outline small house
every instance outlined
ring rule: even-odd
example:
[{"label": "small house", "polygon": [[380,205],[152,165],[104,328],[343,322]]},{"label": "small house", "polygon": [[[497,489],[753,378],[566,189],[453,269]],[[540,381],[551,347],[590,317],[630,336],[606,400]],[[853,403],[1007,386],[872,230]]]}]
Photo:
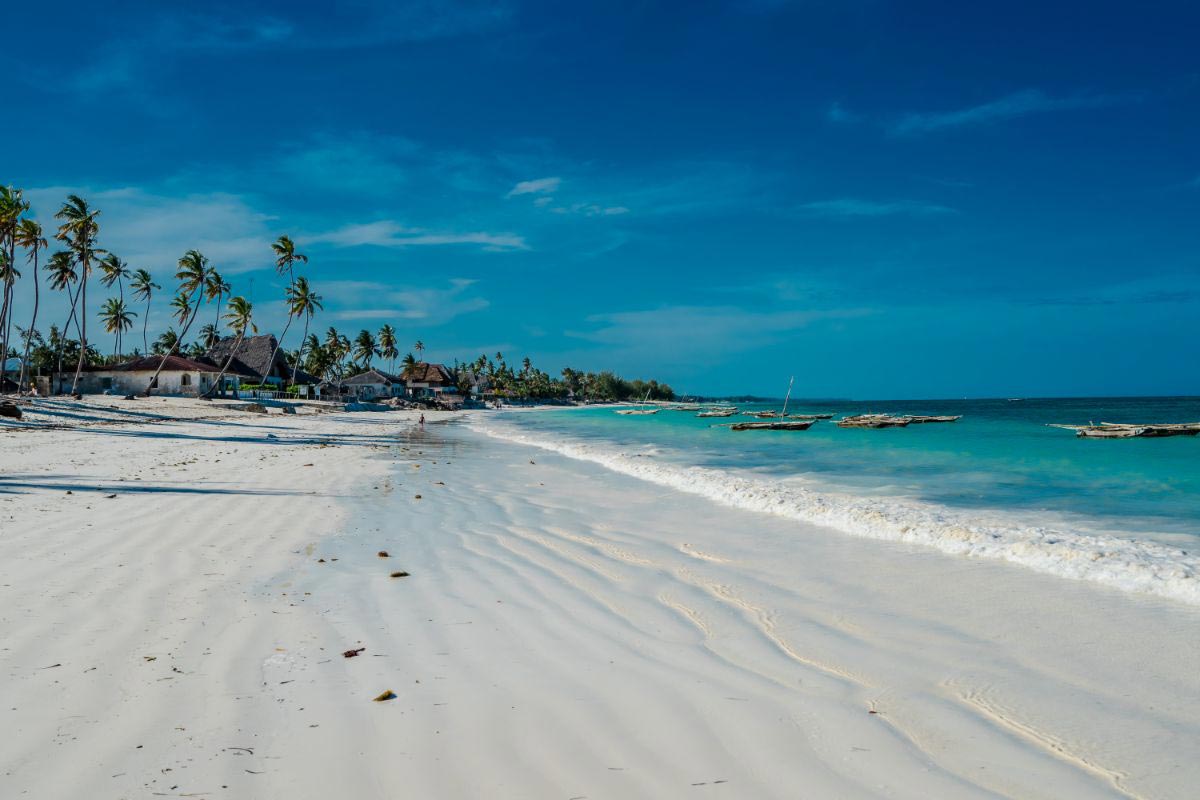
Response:
[{"label": "small house", "polygon": [[456,391],[455,380],[448,368],[443,365],[425,362],[418,362],[406,368],[403,374],[406,390],[410,397],[421,399],[433,399],[444,393],[452,393]]},{"label": "small house", "polygon": [[[83,394],[144,394],[149,386],[157,394],[194,396],[209,393],[220,372],[220,367],[206,361],[194,360],[179,355],[161,356],[154,355],[136,358],[120,364],[85,367],[80,376],[78,391]],[[224,378],[225,390],[233,389],[244,379],[253,380],[255,376],[234,370],[232,364]],[[60,376],[59,384],[69,391],[74,373],[65,371]],[[155,374],[161,362],[163,366],[156,379]]]},{"label": "small house", "polygon": [[370,400],[401,396],[405,390],[405,382],[402,378],[380,370],[372,368],[345,379],[341,383],[341,389],[343,397],[361,400]]}]

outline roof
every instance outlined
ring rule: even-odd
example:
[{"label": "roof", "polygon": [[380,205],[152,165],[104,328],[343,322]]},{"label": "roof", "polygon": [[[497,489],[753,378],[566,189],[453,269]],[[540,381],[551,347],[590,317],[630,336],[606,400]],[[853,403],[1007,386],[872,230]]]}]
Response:
[{"label": "roof", "polygon": [[445,365],[425,362],[418,362],[411,367],[405,369],[404,376],[409,383],[454,384],[455,380]]},{"label": "roof", "polygon": [[[159,363],[163,362],[162,372],[178,371],[219,372],[221,367],[207,361],[194,360],[178,355],[165,356],[151,355],[140,357],[117,365],[99,365],[87,367],[85,371],[92,372],[118,371],[123,372],[146,371],[153,371],[159,368]],[[230,373],[237,374],[231,367]]]},{"label": "roof", "polygon": [[[230,371],[248,375],[267,377],[290,378],[291,369],[282,350],[277,348],[278,341],[272,333],[245,337],[237,349],[236,356],[230,366]],[[229,357],[234,345],[237,341],[237,337],[227,337],[216,342],[205,355],[203,359],[222,366]],[[271,356],[274,351],[275,357],[273,362]]]},{"label": "roof", "polygon": [[398,384],[403,383],[403,379],[377,369],[370,369],[340,381],[344,385],[361,385],[381,383],[388,384]]}]

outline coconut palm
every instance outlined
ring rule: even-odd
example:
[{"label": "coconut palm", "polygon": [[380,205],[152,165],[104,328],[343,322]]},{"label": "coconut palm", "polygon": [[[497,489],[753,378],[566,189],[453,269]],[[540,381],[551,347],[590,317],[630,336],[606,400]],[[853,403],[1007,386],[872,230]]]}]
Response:
[{"label": "coconut palm", "polygon": [[100,260],[99,264],[102,274],[100,281],[103,286],[110,288],[115,282],[118,286],[119,298],[123,302],[123,282],[130,277],[131,273],[127,264],[114,254],[110,253]]},{"label": "coconut palm", "polygon": [[[117,255],[110,252],[99,260],[98,265],[101,271],[100,284],[109,289],[115,283],[118,287],[118,299],[124,304],[123,291],[123,283],[131,274],[127,263],[123,262]],[[120,336],[117,335],[116,352],[120,353]]]},{"label": "coconut palm", "polygon": [[4,331],[0,339],[0,387],[2,387],[8,359],[8,348],[9,330],[8,319],[12,296],[12,286],[19,277],[19,273],[10,259],[7,250],[0,245],[0,290],[3,296],[3,302],[0,306],[0,330]]},{"label": "coconut palm", "polygon": [[[14,235],[15,244],[24,248],[28,251],[27,259],[32,265],[32,275],[34,286],[34,299],[32,315],[29,331],[36,332],[36,326],[40,300],[40,291],[38,273],[38,253],[49,246],[42,234],[42,229],[39,223],[32,219],[25,218],[19,222]],[[18,384],[24,387],[26,378],[32,337],[27,335]]]},{"label": "coconut palm", "polygon": [[176,278],[179,282],[179,291],[172,304],[176,311],[176,316],[182,327],[177,339],[176,346],[166,353],[159,363],[146,389],[146,396],[157,386],[158,377],[168,357],[172,355],[186,336],[195,319],[203,299],[202,294],[211,269],[208,259],[196,250],[189,250],[178,260]]},{"label": "coconut palm", "polygon": [[124,332],[131,328],[136,314],[128,310],[123,300],[116,298],[108,298],[105,303],[100,313],[106,331],[115,336],[114,361],[121,352],[121,343]]},{"label": "coconut palm", "polygon": [[2,383],[9,350],[9,343],[13,313],[14,285],[20,273],[16,270],[16,249],[17,231],[21,221],[21,215],[30,208],[29,203],[23,200],[21,189],[0,186],[0,254],[0,281],[2,285],[2,300],[0,300],[0,328],[3,332],[3,343],[0,347],[0,383]]},{"label": "coconut palm", "polygon": [[[296,252],[294,243],[288,236],[284,235],[271,245],[276,257],[276,269],[278,274],[282,276],[286,271],[289,279],[289,286],[285,293],[285,302],[288,308],[288,315],[284,330],[276,342],[276,346],[268,363],[268,370],[272,368],[278,351],[295,316],[291,313],[291,293],[295,288],[294,266],[295,262],[308,263],[308,257]],[[266,375],[261,377],[265,381]]]},{"label": "coconut palm", "polygon": [[148,353],[149,349],[147,334],[147,329],[150,310],[150,302],[155,291],[160,290],[161,286],[153,281],[149,272],[144,269],[138,269],[132,274],[131,285],[135,299],[145,301],[146,307],[143,323],[143,332],[144,348]]},{"label": "coconut palm", "polygon": [[236,355],[239,348],[244,340],[248,327],[256,333],[258,328],[252,323],[252,305],[243,296],[231,297],[228,303],[229,312],[223,316],[229,328],[235,333],[237,337],[225,362],[215,381],[206,391],[203,396],[209,397],[220,388],[223,378]]},{"label": "coconut palm", "polygon": [[76,317],[80,335],[79,354],[70,394],[77,394],[78,384],[88,351],[87,332],[87,287],[92,261],[102,252],[94,246],[99,229],[97,218],[101,212],[90,208],[86,200],[72,193],[54,216],[62,221],[55,238],[66,243],[79,267],[79,311]]},{"label": "coconut palm", "polygon": [[412,353],[407,353],[402,361],[403,368],[401,374],[402,376],[407,377],[411,376],[416,372],[417,361]]},{"label": "coconut palm", "polygon": [[390,371],[394,374],[395,360],[399,355],[397,347],[397,342],[394,328],[390,324],[386,324],[381,327],[378,333],[379,352],[381,357],[389,360]]},{"label": "coconut palm", "polygon": [[371,333],[365,329],[360,331],[354,341],[354,349],[353,353],[355,361],[364,369],[369,369],[371,360],[377,354],[377,347],[375,339]]},{"label": "coconut palm", "polygon": [[216,315],[213,326],[219,325],[222,313],[222,298],[226,295],[231,294],[232,288],[215,270],[210,270],[205,282],[205,297],[207,301],[216,301]]},{"label": "coconut palm", "polygon": [[[50,288],[56,291],[67,291],[69,303],[69,314],[62,330],[62,334],[53,345],[57,355],[56,364],[56,372],[61,376],[63,365],[63,352],[65,343],[69,335],[69,329],[72,322],[77,322],[75,311],[75,306],[78,294],[72,290],[72,285],[77,282],[78,278],[72,254],[68,251],[58,251],[50,257],[44,269],[50,273]],[[62,391],[60,385],[57,391]]]},{"label": "coconut palm", "polygon": [[211,349],[221,338],[218,328],[212,323],[206,323],[201,328],[198,335],[198,341],[206,351]]},{"label": "coconut palm", "polygon": [[168,328],[155,341],[152,349],[154,353],[164,356],[174,351],[180,346],[181,340],[174,328]]},{"label": "coconut palm", "polygon": [[323,309],[321,296],[312,291],[307,280],[304,276],[299,276],[289,291],[289,317],[296,317],[304,316],[305,321],[301,346],[296,355],[290,382],[294,385],[297,372],[308,336],[308,330],[312,319],[316,312]]},{"label": "coconut palm", "polygon": [[420,360],[423,358],[423,354],[425,350],[425,346],[422,340],[417,340],[414,345],[414,350],[416,354],[417,359]]}]

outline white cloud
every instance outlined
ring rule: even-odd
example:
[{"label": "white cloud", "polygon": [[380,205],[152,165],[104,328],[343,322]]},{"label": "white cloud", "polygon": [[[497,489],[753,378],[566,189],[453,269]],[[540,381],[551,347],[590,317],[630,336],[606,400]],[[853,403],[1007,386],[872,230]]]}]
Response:
[{"label": "white cloud", "polygon": [[220,272],[230,274],[270,266],[273,260],[270,244],[278,236],[269,225],[274,218],[255,210],[241,196],[224,193],[193,194],[176,197],[132,187],[96,190],[92,188],[57,186],[26,190],[26,196],[33,203],[36,216],[49,233],[56,226],[53,216],[69,193],[79,194],[101,211],[99,245],[118,254],[134,268],[146,268],[161,278],[174,273],[176,262],[187,250],[196,249],[208,257]]},{"label": "white cloud", "polygon": [[517,196],[531,194],[551,194],[555,192],[560,188],[561,182],[561,177],[548,177],[518,182],[507,194],[505,198],[511,198]]},{"label": "white cloud", "polygon": [[314,234],[307,238],[311,241],[345,247],[368,245],[392,248],[419,246],[463,245],[476,245],[489,252],[500,252],[530,249],[523,236],[511,233],[467,232],[435,232],[420,228],[410,228],[391,220],[380,220],[371,223],[349,224],[330,231]]},{"label": "white cloud", "polygon": [[911,113],[904,116],[892,126],[892,132],[897,135],[917,135],[945,129],[986,123],[1038,113],[1105,107],[1129,100],[1131,98],[1106,95],[1076,95],[1064,97],[1053,97],[1039,90],[1032,89],[1017,92],[989,102],[963,109],[941,112]]},{"label": "white cloud", "polygon": [[859,116],[845,109],[840,102],[835,102],[830,105],[825,115],[828,121],[833,123],[844,124],[858,121]]},{"label": "white cloud", "polygon": [[921,216],[935,216],[959,213],[954,209],[940,205],[909,201],[887,202],[880,202],[846,198],[811,202],[798,207],[803,212],[820,216],[841,217],[876,217],[902,215]]},{"label": "white cloud", "polygon": [[587,321],[595,326],[592,330],[567,331],[566,335],[610,348],[614,361],[625,355],[635,360],[642,358],[669,359],[697,363],[725,355],[758,349],[778,341],[815,323],[842,320],[865,316],[874,312],[863,308],[816,310],[783,310],[770,312],[759,309],[750,310],[734,306],[670,306],[652,309],[593,315]]},{"label": "white cloud", "polygon": [[468,279],[452,279],[447,287],[396,287],[387,283],[368,281],[333,281],[321,283],[322,291],[329,302],[327,308],[336,305],[327,316],[335,320],[380,320],[397,322],[418,321],[425,325],[437,325],[444,324],[462,315],[482,310],[490,306],[488,299],[471,293],[476,281]]}]

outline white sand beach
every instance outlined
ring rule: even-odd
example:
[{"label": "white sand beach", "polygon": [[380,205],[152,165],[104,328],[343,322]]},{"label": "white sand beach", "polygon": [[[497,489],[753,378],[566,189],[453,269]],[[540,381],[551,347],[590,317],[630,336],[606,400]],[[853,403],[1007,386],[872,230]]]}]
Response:
[{"label": "white sand beach", "polygon": [[0,438],[0,798],[428,798],[1190,798],[1200,781],[1200,608],[990,562],[843,534],[713,503],[545,451],[488,438],[436,412],[420,430],[414,412],[260,416],[198,402],[89,398],[82,406],[47,400],[22,430],[5,420]]}]

